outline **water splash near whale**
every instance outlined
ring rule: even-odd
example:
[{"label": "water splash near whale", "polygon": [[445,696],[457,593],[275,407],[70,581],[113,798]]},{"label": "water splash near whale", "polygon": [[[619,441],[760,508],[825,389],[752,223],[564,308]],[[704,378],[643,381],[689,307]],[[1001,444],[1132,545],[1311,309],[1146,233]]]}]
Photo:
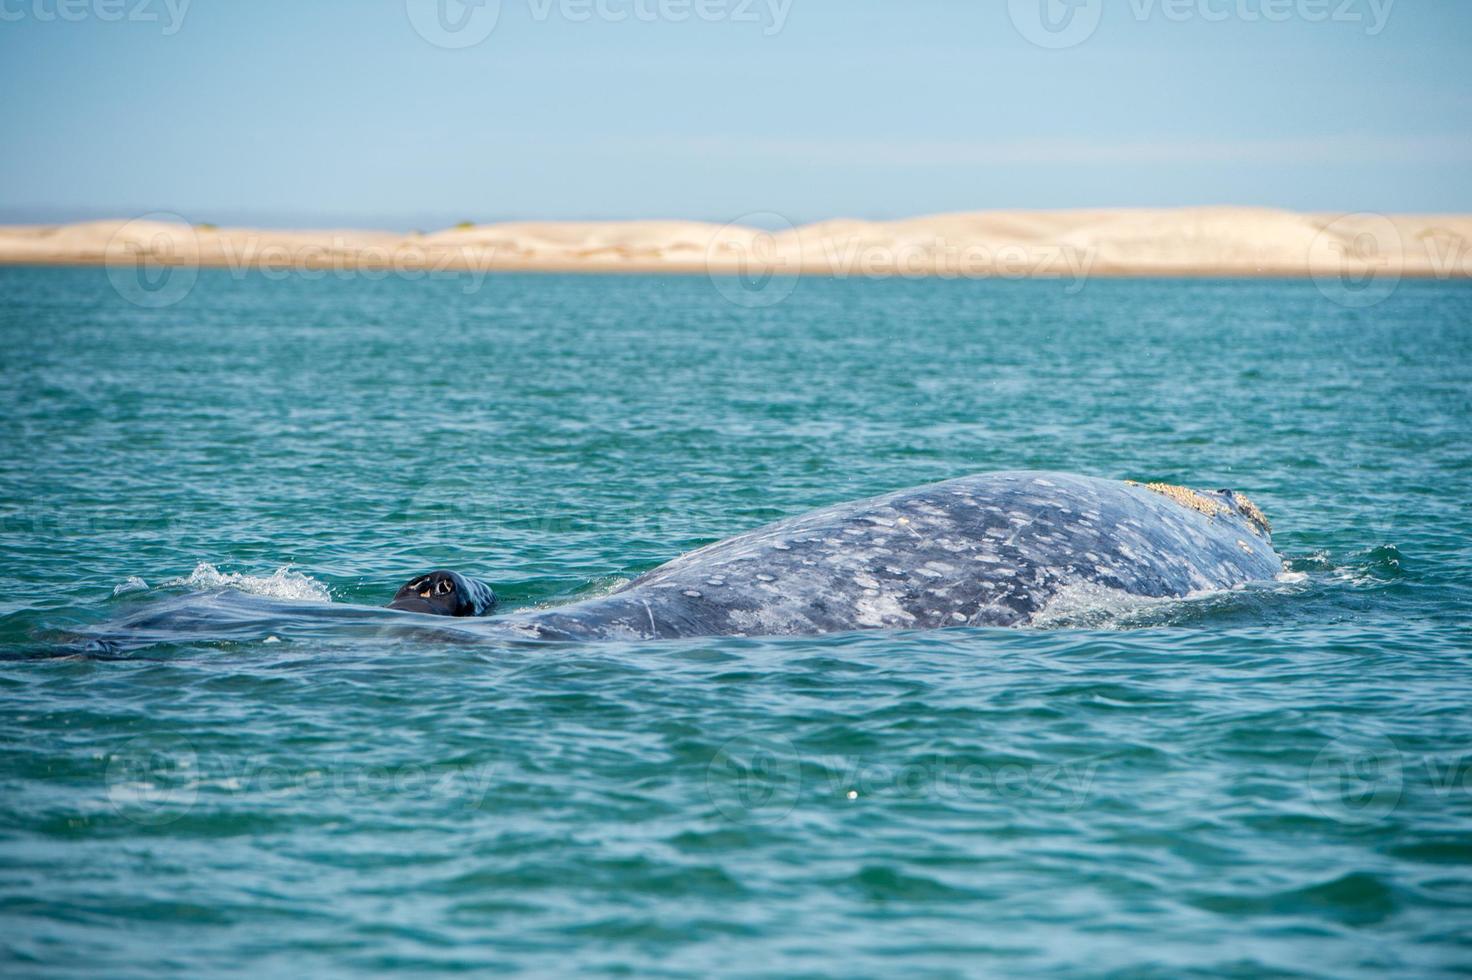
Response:
[{"label": "water splash near whale", "polygon": [[225,573],[209,562],[199,562],[188,576],[166,580],[162,585],[181,587],[196,591],[214,591],[228,589],[268,598],[302,602],[327,603],[332,602],[332,593],[327,585],[287,565],[277,568],[272,574],[264,576],[241,573]]}]

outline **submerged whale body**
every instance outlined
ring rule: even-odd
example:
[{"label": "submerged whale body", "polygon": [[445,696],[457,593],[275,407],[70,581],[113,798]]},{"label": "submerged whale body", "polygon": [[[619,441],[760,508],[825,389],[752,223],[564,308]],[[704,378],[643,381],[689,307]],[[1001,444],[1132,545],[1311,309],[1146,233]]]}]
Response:
[{"label": "submerged whale body", "polygon": [[550,609],[517,613],[490,620],[498,629],[541,638],[658,638],[727,635],[796,635],[872,629],[927,629],[955,626],[1019,626],[1031,624],[1053,599],[1069,589],[1107,590],[1137,597],[1179,597],[1271,579],[1283,570],[1265,517],[1246,497],[1229,490],[1207,492],[1044,472],[1006,472],[967,477],[820,509],[721,541],[665,564],[608,595]]}]

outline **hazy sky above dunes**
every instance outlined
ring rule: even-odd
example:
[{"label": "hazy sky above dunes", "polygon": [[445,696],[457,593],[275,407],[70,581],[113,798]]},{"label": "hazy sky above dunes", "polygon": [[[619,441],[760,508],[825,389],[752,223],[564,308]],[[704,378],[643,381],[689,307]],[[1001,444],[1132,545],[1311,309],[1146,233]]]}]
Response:
[{"label": "hazy sky above dunes", "polygon": [[195,221],[436,227],[460,219],[683,217],[724,221],[762,210],[800,222],[835,216],[884,218],[951,210],[1247,203],[1319,211],[1472,211],[1472,4],[1454,0],[1046,0],[1047,27],[1032,0],[491,0],[470,8],[454,0],[0,0],[0,133],[0,221],[50,221],[171,210]]}]

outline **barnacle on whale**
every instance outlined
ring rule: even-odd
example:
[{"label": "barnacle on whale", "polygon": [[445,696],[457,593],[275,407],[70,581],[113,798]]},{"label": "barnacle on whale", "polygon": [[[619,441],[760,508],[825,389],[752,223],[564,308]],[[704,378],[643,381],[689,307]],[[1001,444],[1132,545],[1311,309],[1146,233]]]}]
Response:
[{"label": "barnacle on whale", "polygon": [[1130,480],[1126,484],[1137,486],[1143,486],[1147,489],[1160,494],[1183,506],[1211,517],[1219,516],[1230,513],[1230,509],[1225,505],[1189,488],[1157,482],[1145,484]]},{"label": "barnacle on whale", "polygon": [[1250,522],[1266,533],[1270,533],[1272,529],[1270,521],[1259,507],[1245,495],[1234,491],[1232,495],[1237,507]]},{"label": "barnacle on whale", "polygon": [[[1125,484],[1142,487],[1162,495],[1181,505],[1212,518],[1232,513],[1232,508],[1197,491],[1186,487],[1158,482],[1143,484],[1138,481],[1126,480]],[[1263,511],[1245,495],[1235,491],[1223,491],[1228,494],[1239,512],[1258,530],[1269,534],[1272,526]]]}]

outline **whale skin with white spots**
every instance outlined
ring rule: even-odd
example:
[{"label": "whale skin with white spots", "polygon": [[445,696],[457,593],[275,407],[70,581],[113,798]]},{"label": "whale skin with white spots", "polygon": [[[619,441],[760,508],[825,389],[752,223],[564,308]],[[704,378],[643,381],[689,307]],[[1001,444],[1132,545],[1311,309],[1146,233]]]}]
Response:
[{"label": "whale skin with white spots", "polygon": [[1031,625],[1056,596],[1071,588],[1101,589],[1138,597],[1182,597],[1272,579],[1283,570],[1265,522],[1247,499],[1231,491],[1195,491],[1196,509],[1140,484],[1059,473],[1025,471],[976,475],[823,508],[717,542],[662,565],[608,595],[554,608],[499,617],[492,621],[523,635],[550,638],[665,638],[724,635],[804,635],[847,631]]}]

